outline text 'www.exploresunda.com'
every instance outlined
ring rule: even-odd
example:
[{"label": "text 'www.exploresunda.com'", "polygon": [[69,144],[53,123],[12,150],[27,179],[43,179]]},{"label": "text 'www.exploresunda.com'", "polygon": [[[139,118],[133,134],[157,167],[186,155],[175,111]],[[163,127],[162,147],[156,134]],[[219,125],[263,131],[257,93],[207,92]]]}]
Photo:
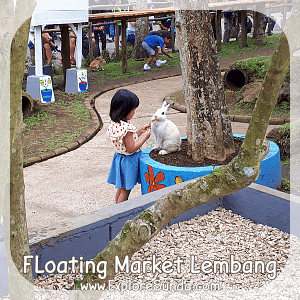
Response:
[{"label": "text 'www.exploresunda.com'", "polygon": [[142,291],[142,290],[151,292],[166,291],[217,291],[221,289],[220,285],[217,283],[196,283],[192,284],[182,280],[179,282],[169,282],[157,280],[152,281],[148,282],[135,282],[130,280],[127,282],[123,281],[117,282],[113,280],[109,280],[107,286],[105,283],[101,284],[97,283],[93,284],[90,283],[84,284],[81,283],[80,286],[82,291],[102,291],[107,290],[111,292],[118,292],[123,293],[126,291]]}]

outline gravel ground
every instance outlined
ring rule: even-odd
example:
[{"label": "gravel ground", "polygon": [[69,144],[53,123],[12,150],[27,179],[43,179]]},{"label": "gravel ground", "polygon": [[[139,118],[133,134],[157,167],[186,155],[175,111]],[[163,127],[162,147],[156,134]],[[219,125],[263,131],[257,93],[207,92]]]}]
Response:
[{"label": "gravel ground", "polygon": [[[164,229],[148,243],[135,253],[128,264],[132,269],[130,273],[119,272],[111,282],[110,289],[98,294],[94,294],[95,298],[81,298],[77,292],[64,290],[68,288],[72,288],[74,275],[70,274],[66,275],[44,277],[36,280],[36,288],[35,299],[82,299],[117,300],[136,299],[140,300],[159,299],[169,300],[178,299],[273,299],[300,299],[300,257],[299,253],[300,245],[299,238],[268,226],[255,223],[231,212],[230,210],[218,209],[203,216],[198,216],[189,221],[178,223]],[[151,269],[153,260],[158,264],[158,269],[162,269],[162,264],[165,263],[166,271],[171,270],[170,274],[155,272]],[[136,271],[141,262],[150,260],[145,270],[141,269],[139,275]],[[209,260],[212,264],[212,268],[206,267],[212,273],[206,274],[202,268]],[[230,263],[231,259],[241,263],[244,273],[238,270],[239,264],[236,262],[233,270]],[[255,271],[254,266],[261,260],[264,270],[259,268]],[[222,261],[226,263],[220,268],[212,269]],[[44,290],[39,287],[57,289],[59,290]],[[181,263],[175,261],[179,258],[183,259]],[[117,288],[123,287],[123,291],[118,291]],[[227,263],[229,270],[225,269]],[[252,264],[253,270],[249,270]],[[170,267],[166,266],[169,261]],[[4,296],[3,300],[9,298]]]}]

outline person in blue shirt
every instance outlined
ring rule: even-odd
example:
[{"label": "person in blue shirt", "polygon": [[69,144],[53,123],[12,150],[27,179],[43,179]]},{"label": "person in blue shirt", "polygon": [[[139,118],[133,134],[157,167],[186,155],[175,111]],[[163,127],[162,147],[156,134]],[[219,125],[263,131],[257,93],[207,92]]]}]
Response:
[{"label": "person in blue shirt", "polygon": [[150,70],[150,66],[149,65],[152,61],[155,56],[156,60],[156,66],[159,67],[166,63],[167,61],[165,60],[163,61],[159,59],[158,46],[161,47],[161,52],[170,58],[174,57],[165,51],[165,45],[169,43],[171,39],[171,37],[170,33],[166,33],[163,37],[155,35],[150,35],[143,40],[142,45],[142,46],[147,52],[150,56],[147,62],[144,66],[144,70]]}]

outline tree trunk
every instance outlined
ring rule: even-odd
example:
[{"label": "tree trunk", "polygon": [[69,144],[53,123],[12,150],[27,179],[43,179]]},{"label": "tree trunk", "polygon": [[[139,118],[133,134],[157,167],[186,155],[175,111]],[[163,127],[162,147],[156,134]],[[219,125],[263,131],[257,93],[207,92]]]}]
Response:
[{"label": "tree trunk", "polygon": [[[126,73],[127,69],[127,53],[126,30],[126,20],[122,20],[121,22],[122,40],[122,50],[121,54],[122,58],[122,73]],[[117,30],[116,32],[118,32]],[[119,51],[118,49],[117,51]]]},{"label": "tree trunk", "polygon": [[23,75],[25,71],[25,61],[30,23],[31,19],[28,19],[18,30],[13,39],[11,47],[10,74],[10,154],[10,245],[11,255],[17,269],[26,279],[32,282],[33,280],[31,268],[25,275],[23,272],[23,257],[30,254],[29,248],[24,194],[23,165],[23,159],[22,142],[21,140],[23,128],[21,98],[22,100],[22,85]]},{"label": "tree trunk", "polygon": [[64,85],[66,84],[66,71],[71,68],[70,57],[70,47],[69,32],[68,25],[64,24],[62,25],[60,25],[61,33],[61,43],[62,43],[61,47],[62,63],[63,67]]},{"label": "tree trunk", "polygon": [[136,60],[138,60],[143,59],[148,57],[147,51],[142,47],[142,41],[148,36],[149,32],[149,24],[147,16],[142,18],[137,18],[136,22],[136,26],[135,41],[132,53],[132,58]]},{"label": "tree trunk", "polygon": [[255,107],[247,133],[239,153],[228,165],[217,168],[212,174],[194,180],[183,188],[180,188],[162,197],[153,205],[131,221],[127,221],[121,231],[94,260],[96,264],[101,261],[107,261],[107,275],[105,279],[101,280],[94,274],[90,273],[85,275],[84,279],[84,283],[91,282],[98,282],[102,283],[114,278],[115,273],[114,268],[114,264],[115,256],[118,256],[121,264],[127,254],[130,257],[144,245],[148,241],[160,231],[162,227],[184,212],[192,208],[208,202],[209,201],[221,197],[239,190],[247,186],[256,180],[260,171],[260,162],[267,153],[268,147],[268,143],[264,138],[271,114],[275,106],[281,86],[289,65],[289,51],[286,51],[288,45],[286,37],[282,34],[277,47],[272,56],[269,70],[267,73]]},{"label": "tree trunk", "polygon": [[221,41],[222,37],[221,28],[221,24],[222,12],[221,10],[217,10],[216,12],[215,21],[217,42],[217,52],[220,52],[221,50]]},{"label": "tree trunk", "polygon": [[246,26],[247,16],[247,12],[246,10],[242,10],[241,13],[241,44],[242,48],[247,47],[247,30]]},{"label": "tree trunk", "polygon": [[[257,45],[261,45],[264,43],[265,31],[264,27],[265,17],[263,13],[257,12],[256,13],[256,22],[255,31],[256,29],[255,38],[255,44]],[[263,11],[264,10],[264,6],[257,6],[257,8],[259,11]]]},{"label": "tree trunk", "polygon": [[[142,41],[148,36],[149,32],[149,18],[147,17],[143,17],[141,18],[137,18],[136,21],[136,25],[135,40],[133,49],[132,54],[132,58],[138,60],[140,60],[148,57],[148,53],[144,49],[142,46]],[[136,9],[139,10],[147,9],[147,0],[138,0],[136,4]]]},{"label": "tree trunk", "polygon": [[255,39],[255,43],[256,45],[260,45],[263,44],[264,40],[264,35],[265,37],[264,30],[264,14],[263,14],[258,11],[262,11],[263,7],[259,6],[257,6],[257,10],[260,10],[253,13],[253,28],[254,26],[253,38]]},{"label": "tree trunk", "polygon": [[180,51],[182,75],[183,77],[183,89],[187,110],[187,136],[189,148],[189,153],[195,161],[201,161],[206,158],[220,161],[224,161],[228,155],[232,154],[234,150],[234,145],[230,121],[228,116],[224,92],[215,45],[212,29],[210,23],[209,11],[195,11],[183,10],[181,11],[176,11],[176,27],[178,43]]}]

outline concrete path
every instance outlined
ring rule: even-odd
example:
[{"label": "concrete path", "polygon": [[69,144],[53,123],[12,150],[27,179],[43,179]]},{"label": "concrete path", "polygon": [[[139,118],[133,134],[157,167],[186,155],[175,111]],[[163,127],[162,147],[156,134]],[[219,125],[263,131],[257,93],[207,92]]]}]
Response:
[{"label": "concrete path", "polygon": [[[111,205],[115,205],[115,186],[106,183],[114,151],[106,134],[106,130],[110,121],[109,114],[110,101],[117,89],[105,93],[96,99],[95,105],[104,123],[103,129],[91,140],[75,150],[40,163],[24,168],[25,192],[27,219],[29,233],[47,227],[55,227],[59,223],[66,222],[70,219]],[[124,87],[136,93],[140,100],[140,104],[132,121],[137,128],[150,122],[150,118],[162,102],[163,98],[171,93],[179,90],[182,86],[182,76],[177,76],[169,78],[140,83]],[[186,114],[171,109],[168,116],[178,127],[182,137],[186,134]],[[234,123],[232,125],[234,133],[246,134],[248,123]],[[131,192],[130,199],[141,195],[140,185],[137,185]],[[144,148],[152,145],[155,139],[151,136]],[[269,130],[277,126],[269,126]]]}]

